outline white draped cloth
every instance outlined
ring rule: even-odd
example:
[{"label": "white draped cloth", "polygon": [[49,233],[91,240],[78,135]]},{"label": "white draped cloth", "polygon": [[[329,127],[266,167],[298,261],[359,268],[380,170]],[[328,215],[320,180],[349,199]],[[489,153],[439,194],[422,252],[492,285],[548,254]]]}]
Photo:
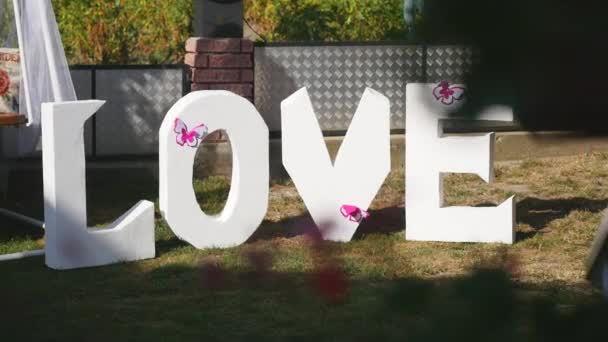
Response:
[{"label": "white draped cloth", "polygon": [[71,77],[52,5],[50,0],[0,0],[0,30],[0,46],[10,48],[19,48],[21,57],[21,67],[22,79],[20,89],[19,106],[20,112],[28,116],[28,124],[17,128],[7,127],[0,128],[1,140],[1,151],[5,157],[25,157],[39,154],[41,150],[41,133],[40,120],[41,104],[47,102],[74,101],[76,97]]}]

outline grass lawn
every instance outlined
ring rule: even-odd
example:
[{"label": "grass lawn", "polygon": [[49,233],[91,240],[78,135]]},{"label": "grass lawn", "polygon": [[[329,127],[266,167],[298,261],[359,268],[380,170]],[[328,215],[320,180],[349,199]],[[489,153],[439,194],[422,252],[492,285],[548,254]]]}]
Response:
[{"label": "grass lawn", "polygon": [[[444,188],[449,205],[477,205],[498,204],[514,194],[517,200],[517,242],[513,245],[408,242],[404,238],[404,171],[392,173],[372,206],[372,215],[360,228],[355,239],[348,244],[320,242],[310,237],[311,221],[293,184],[272,184],[267,218],[248,243],[237,248],[197,250],[176,238],[158,214],[156,221],[157,257],[152,260],[58,273],[45,267],[43,258],[0,263],[0,340],[98,341],[281,340],[330,340],[367,341],[373,338],[406,341],[540,341],[607,340],[603,322],[608,316],[600,295],[584,279],[584,261],[604,210],[608,205],[608,154],[598,153],[578,156],[497,164],[495,183],[488,185],[469,175],[450,175]],[[157,183],[149,177],[108,171],[88,174],[88,209],[90,225],[107,224],[142,198],[157,201]],[[5,205],[41,218],[42,200],[40,178],[23,175],[13,179],[11,198]],[[4,219],[0,224],[0,254],[43,247],[43,233]],[[220,212],[227,195],[229,180],[213,177],[193,182],[202,207],[207,213]]]}]

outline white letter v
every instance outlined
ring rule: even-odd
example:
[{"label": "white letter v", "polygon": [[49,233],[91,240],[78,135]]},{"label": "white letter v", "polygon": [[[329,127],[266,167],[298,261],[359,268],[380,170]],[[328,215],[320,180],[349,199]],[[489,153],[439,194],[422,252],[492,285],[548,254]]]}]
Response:
[{"label": "white letter v", "polygon": [[390,101],[379,93],[369,88],[365,92],[338,153],[333,166],[309,97],[306,88],[302,88],[282,102],[282,155],[283,163],[305,203],[315,223],[322,228],[321,233],[324,239],[338,241],[350,241],[371,203],[391,169],[390,152]]}]

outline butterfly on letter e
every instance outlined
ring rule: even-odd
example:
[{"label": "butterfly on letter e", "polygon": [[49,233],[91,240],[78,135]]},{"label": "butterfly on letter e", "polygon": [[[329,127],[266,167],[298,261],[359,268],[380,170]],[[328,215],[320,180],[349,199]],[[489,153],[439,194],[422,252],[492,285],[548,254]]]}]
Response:
[{"label": "butterfly on letter e", "polygon": [[446,105],[451,105],[455,101],[459,101],[463,99],[465,91],[465,87],[461,85],[451,85],[446,81],[441,81],[433,90],[433,94],[436,100]]},{"label": "butterfly on letter e", "polygon": [[350,205],[342,205],[340,209],[341,214],[346,218],[352,222],[356,222],[359,223],[364,219],[368,218],[370,216],[369,212],[363,210],[356,206]]},{"label": "butterfly on letter e", "polygon": [[176,141],[178,145],[182,146],[186,145],[194,148],[199,146],[199,142],[208,134],[208,129],[206,125],[202,124],[198,125],[191,130],[188,130],[187,126],[180,118],[176,118],[174,122],[174,131],[176,134]]}]

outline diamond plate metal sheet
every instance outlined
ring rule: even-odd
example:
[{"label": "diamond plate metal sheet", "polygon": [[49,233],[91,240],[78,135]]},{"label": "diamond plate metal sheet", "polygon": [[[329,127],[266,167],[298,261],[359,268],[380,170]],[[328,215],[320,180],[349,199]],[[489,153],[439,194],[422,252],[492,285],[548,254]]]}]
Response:
[{"label": "diamond plate metal sheet", "polygon": [[426,72],[427,78],[427,82],[439,82],[445,80],[453,82],[463,82],[465,74],[469,71],[472,64],[473,50],[470,48],[459,46],[431,46],[427,48],[427,68]]},{"label": "diamond plate metal sheet", "polygon": [[[71,75],[73,84],[76,92],[76,96],[78,100],[85,100],[92,99],[92,70],[86,70],[78,69],[76,70],[71,70]],[[85,124],[84,132],[85,150],[87,155],[91,156],[93,151],[92,144],[92,121],[90,118]]]},{"label": "diamond plate metal sheet", "polygon": [[408,45],[361,45],[343,46],[319,45],[317,46],[275,46],[257,47],[255,51],[255,103],[268,125],[271,131],[280,131],[280,102],[301,87],[307,87],[321,127],[323,131],[343,131],[347,129],[365,88],[371,87],[387,96],[391,102],[391,129],[405,129],[405,87],[407,83],[416,82],[462,81],[472,62],[472,49],[459,46],[435,46],[427,47]]},{"label": "diamond plate metal sheet", "polygon": [[182,81],[183,73],[181,69],[112,69],[108,70],[97,70],[96,81],[96,98],[108,101],[97,114],[97,155],[121,155],[152,154],[158,152],[158,131],[165,115],[172,105],[182,97]]},{"label": "diamond plate metal sheet", "polygon": [[271,131],[280,131],[280,102],[302,87],[307,87],[322,131],[342,131],[348,128],[365,88],[370,87],[382,93],[390,99],[392,116],[391,121],[392,128],[405,128],[405,87],[408,82],[422,81],[423,72],[422,47],[397,45],[362,45],[358,46],[277,46],[257,47],[255,51],[255,104],[267,123]]}]

